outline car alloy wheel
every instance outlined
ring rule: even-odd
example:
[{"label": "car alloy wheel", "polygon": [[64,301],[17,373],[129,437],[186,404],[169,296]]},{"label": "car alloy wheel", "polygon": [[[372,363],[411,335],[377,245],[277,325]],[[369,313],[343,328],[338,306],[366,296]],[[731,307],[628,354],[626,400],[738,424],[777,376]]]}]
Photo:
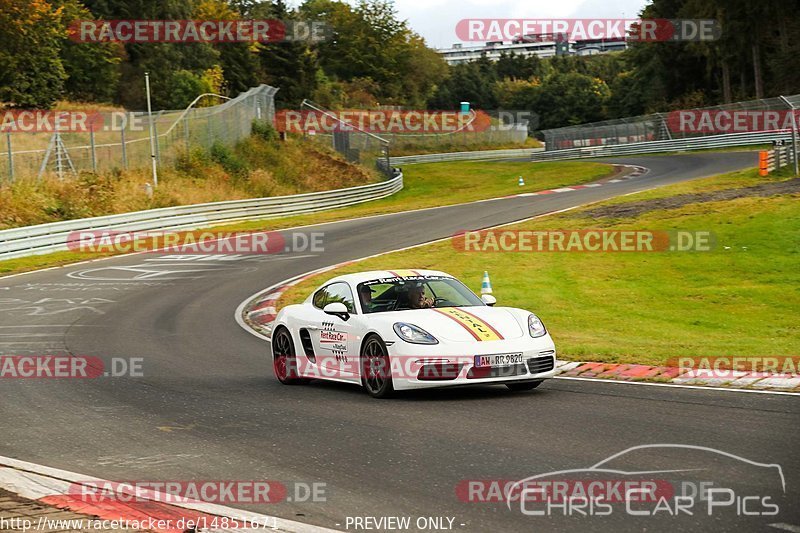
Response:
[{"label": "car alloy wheel", "polygon": [[289,331],[284,328],[280,328],[274,333],[272,342],[273,356],[273,367],[275,375],[280,382],[287,385],[300,383],[301,381],[298,377],[296,356],[293,343]]},{"label": "car alloy wheel", "polygon": [[384,398],[390,396],[394,391],[392,382],[390,360],[386,346],[378,336],[374,335],[367,338],[362,347],[362,354],[361,358],[362,366],[362,383],[368,394],[376,398]]}]

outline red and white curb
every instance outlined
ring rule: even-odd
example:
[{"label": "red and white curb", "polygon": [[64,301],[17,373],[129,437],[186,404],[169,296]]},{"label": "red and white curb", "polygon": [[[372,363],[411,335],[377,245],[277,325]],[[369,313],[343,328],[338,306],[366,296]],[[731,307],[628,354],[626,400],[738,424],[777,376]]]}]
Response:
[{"label": "red and white curb", "polygon": [[276,306],[279,299],[287,289],[304,281],[316,275],[348,265],[357,261],[348,261],[319,269],[294,277],[267,288],[248,298],[238,306],[235,315],[237,321],[244,329],[265,340],[270,340],[272,329],[272,323],[276,319],[278,312]]},{"label": "red and white curb", "polygon": [[[176,496],[155,492],[130,494],[131,498],[126,498],[115,501],[105,498],[95,504],[80,496],[76,487],[87,484],[93,492],[98,485],[113,486],[112,482],[5,457],[0,456],[0,487],[27,499],[87,516],[87,519],[98,518],[102,520],[126,521],[142,524],[150,523],[177,524],[179,520],[189,521],[204,518],[207,524],[214,523],[213,519],[227,518],[243,523],[265,525],[257,529],[293,533],[325,533],[337,531],[289,520],[210,503],[188,500],[172,504],[163,503],[163,501],[174,501]],[[214,528],[213,531],[230,532],[256,531],[256,529],[238,528],[234,529]],[[150,528],[161,533],[176,533],[184,530]]]},{"label": "red and white curb", "polygon": [[649,172],[649,169],[645,167],[629,165],[617,165],[615,166],[626,168],[631,171],[622,176],[608,180],[595,182],[587,184],[570,186],[553,189],[544,190],[530,193],[522,193],[508,197],[529,197],[569,192],[582,189],[599,187],[608,183],[617,183],[636,178]]},{"label": "red and white curb", "polygon": [[752,392],[783,392],[800,395],[800,375],[793,373],[780,374],[764,372],[752,372],[729,370],[692,369],[664,366],[654,366],[634,364],[619,364],[592,362],[576,362],[558,361],[557,368],[560,377],[599,380],[612,380],[629,382],[652,381],[666,384],[693,387],[713,387]]}]

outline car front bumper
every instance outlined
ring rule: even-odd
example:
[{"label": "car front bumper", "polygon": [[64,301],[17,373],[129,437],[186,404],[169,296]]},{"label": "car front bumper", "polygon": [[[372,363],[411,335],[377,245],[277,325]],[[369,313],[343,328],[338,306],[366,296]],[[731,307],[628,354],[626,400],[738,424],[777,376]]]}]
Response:
[{"label": "car front bumper", "polygon": [[[430,345],[412,344],[399,340],[388,346],[390,355],[393,386],[395,390],[402,390],[485,384],[498,384],[545,379],[554,377],[556,354],[554,344],[549,334],[536,339],[528,337],[516,339],[475,343],[457,343]],[[512,362],[502,366],[488,368],[476,366],[476,356],[488,356],[492,355],[509,355]]]}]

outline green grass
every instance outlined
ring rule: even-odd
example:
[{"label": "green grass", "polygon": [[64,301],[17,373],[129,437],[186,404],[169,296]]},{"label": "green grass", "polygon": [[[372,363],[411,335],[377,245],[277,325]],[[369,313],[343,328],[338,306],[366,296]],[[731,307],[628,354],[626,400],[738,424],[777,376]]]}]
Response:
[{"label": "green grass", "polygon": [[[505,163],[487,162],[453,162],[410,165],[404,168],[404,189],[391,197],[345,208],[306,215],[301,215],[268,220],[251,221],[215,227],[221,231],[249,231],[272,230],[421,208],[459,203],[588,182],[612,174],[613,168],[609,165],[591,162],[552,162],[540,163],[518,162]],[[0,261],[0,274],[9,274],[102,257],[98,254],[69,252],[61,252],[52,254]],[[525,176],[526,186],[518,186],[518,175]]]},{"label": "green grass", "polygon": [[[428,268],[444,270],[464,280],[474,290],[479,291],[483,270],[489,271],[498,305],[525,308],[537,312],[549,327],[563,359],[663,365],[669,358],[683,356],[781,355],[796,356],[800,351],[800,267],[800,194],[763,198],[744,198],[648,212],[632,218],[596,221],[575,216],[580,210],[533,220],[509,229],[555,230],[584,228],[711,231],[716,235],[717,247],[708,252],[595,253],[486,253],[457,251],[449,241],[374,258],[311,279],[287,291],[280,305],[297,302],[325,278],[341,273],[375,269]],[[759,183],[754,170],[680,184],[615,200],[631,202],[652,196],[704,191],[720,182],[736,186]]]},{"label": "green grass", "polygon": [[622,196],[611,199],[603,203],[603,205],[613,205],[631,202],[663,198],[676,195],[700,192],[709,192],[735,188],[740,188],[758,185],[767,181],[783,179],[794,176],[784,169],[779,173],[773,173],[767,178],[762,178],[752,168],[724,174],[684,182],[669,186],[652,189],[640,192],[633,196]]},{"label": "green grass", "polygon": [[529,137],[522,143],[516,142],[511,142],[499,143],[493,140],[487,140],[482,142],[471,140],[465,144],[457,135],[454,141],[446,142],[435,141],[431,142],[407,140],[406,141],[399,135],[394,138],[390,148],[391,157],[407,155],[414,155],[428,153],[457,152],[510,149],[525,149],[538,148],[542,147],[542,143],[535,138]]}]

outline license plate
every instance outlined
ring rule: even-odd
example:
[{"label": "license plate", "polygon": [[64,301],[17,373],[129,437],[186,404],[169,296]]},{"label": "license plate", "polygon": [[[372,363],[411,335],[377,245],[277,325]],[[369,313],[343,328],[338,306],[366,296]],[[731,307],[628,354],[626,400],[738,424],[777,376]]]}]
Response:
[{"label": "license plate", "polygon": [[514,365],[523,363],[523,356],[520,352],[516,354],[479,355],[475,355],[475,367],[501,367]]}]

